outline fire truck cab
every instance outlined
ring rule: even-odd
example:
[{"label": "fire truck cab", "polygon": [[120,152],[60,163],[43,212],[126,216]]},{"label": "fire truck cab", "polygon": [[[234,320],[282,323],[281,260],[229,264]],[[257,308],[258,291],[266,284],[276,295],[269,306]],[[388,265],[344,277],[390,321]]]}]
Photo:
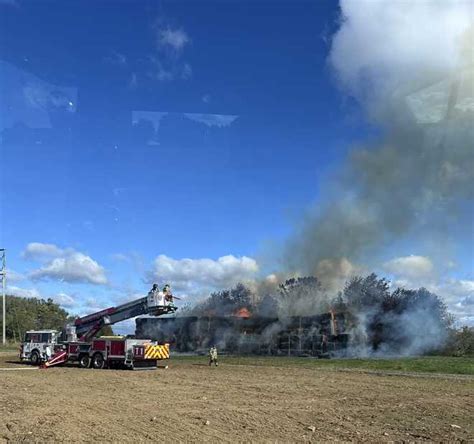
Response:
[{"label": "fire truck cab", "polygon": [[48,360],[52,355],[59,341],[60,333],[55,330],[44,330],[30,331],[32,330],[26,332],[24,339],[20,346],[20,359],[23,361],[29,361],[34,365],[38,365]]}]

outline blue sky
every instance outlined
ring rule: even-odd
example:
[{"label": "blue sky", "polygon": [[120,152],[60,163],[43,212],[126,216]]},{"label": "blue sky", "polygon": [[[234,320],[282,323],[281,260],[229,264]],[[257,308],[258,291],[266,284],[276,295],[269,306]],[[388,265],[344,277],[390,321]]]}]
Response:
[{"label": "blue sky", "polygon": [[[332,37],[339,27],[339,5],[333,1],[184,2],[158,1],[82,2],[0,1],[1,34],[0,49],[0,76],[4,100],[0,110],[2,118],[0,244],[7,249],[12,292],[54,297],[71,311],[82,313],[144,293],[152,280],[175,280],[178,293],[201,294],[240,279],[251,279],[280,270],[279,251],[306,210],[319,203],[351,146],[376,139],[381,130],[366,118],[364,107],[343,90],[328,62]],[[455,246],[459,266],[450,278],[467,282],[467,297],[472,298],[472,248]],[[381,254],[387,263],[398,257],[427,257],[413,242],[406,248],[401,242]]]}]

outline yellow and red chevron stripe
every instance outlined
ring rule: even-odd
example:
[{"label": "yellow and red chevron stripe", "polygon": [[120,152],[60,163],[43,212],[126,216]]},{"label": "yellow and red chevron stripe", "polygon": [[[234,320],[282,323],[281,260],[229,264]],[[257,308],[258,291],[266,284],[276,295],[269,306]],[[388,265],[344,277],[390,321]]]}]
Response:
[{"label": "yellow and red chevron stripe", "polygon": [[145,359],[169,359],[170,355],[169,348],[169,344],[166,344],[162,345],[147,345],[145,348],[145,356],[144,354]]}]

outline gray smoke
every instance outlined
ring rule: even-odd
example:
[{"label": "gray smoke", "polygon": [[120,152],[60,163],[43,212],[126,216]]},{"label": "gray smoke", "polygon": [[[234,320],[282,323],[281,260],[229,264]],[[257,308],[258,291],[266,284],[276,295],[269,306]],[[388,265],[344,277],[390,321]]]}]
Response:
[{"label": "gray smoke", "polygon": [[474,195],[474,160],[473,151],[474,127],[473,2],[459,1],[429,2],[422,0],[408,2],[345,0],[341,2],[341,24],[333,39],[329,61],[342,91],[356,99],[372,122],[379,127],[382,136],[374,143],[352,149],[342,169],[335,173],[323,202],[305,217],[296,235],[290,239],[286,253],[286,261],[290,269],[317,276],[328,283],[346,276],[350,266],[342,267],[341,263],[373,265],[377,256],[388,244],[411,235],[421,241],[446,243],[451,232],[463,224],[472,223],[472,215],[463,216],[460,207]]},{"label": "gray smoke", "polygon": [[[342,168],[335,172],[321,202],[304,217],[300,227],[287,243],[284,271],[255,284],[252,289],[257,301],[267,300],[260,308],[260,315],[265,316],[276,311],[278,319],[259,331],[257,339],[223,326],[209,341],[222,345],[233,343],[243,347],[251,338],[264,343],[288,329],[291,316],[302,317],[327,311],[335,296],[353,276],[367,274],[387,246],[412,236],[421,242],[431,242],[445,249],[451,233],[471,222],[473,217],[460,209],[474,196],[474,57],[474,3],[469,1],[403,1],[341,0],[341,26],[333,37],[329,63],[342,92],[356,99],[369,120],[378,128],[380,136],[375,142],[352,148]],[[350,333],[350,353],[358,355],[417,354],[432,350],[440,346],[447,332],[439,300],[422,289],[400,295],[368,275],[350,296],[346,290],[340,303],[352,314],[352,323],[345,332]],[[321,286],[313,281],[279,284],[298,275],[319,277]],[[309,334],[322,334],[320,329]],[[215,306],[224,305],[216,299]],[[270,296],[274,297],[277,307],[272,302]]]}]

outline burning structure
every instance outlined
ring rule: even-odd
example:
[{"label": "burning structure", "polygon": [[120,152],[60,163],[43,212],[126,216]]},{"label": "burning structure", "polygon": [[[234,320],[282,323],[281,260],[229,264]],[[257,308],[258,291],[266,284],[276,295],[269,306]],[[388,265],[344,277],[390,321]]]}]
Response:
[{"label": "burning structure", "polygon": [[160,342],[170,342],[172,348],[179,352],[199,351],[215,345],[221,350],[231,353],[243,354],[247,353],[273,355],[323,356],[329,353],[339,352],[345,349],[348,343],[349,335],[345,333],[345,318],[343,314],[332,312],[311,316],[294,316],[282,319],[260,316],[251,316],[250,311],[244,307],[233,316],[185,316],[173,318],[137,318],[136,323],[136,337],[149,337]]},{"label": "burning structure", "polygon": [[423,354],[440,348],[446,340],[451,320],[445,306],[438,296],[425,289],[409,290],[398,288],[392,290],[386,280],[373,274],[365,277],[358,276],[351,278],[337,296],[331,296],[316,277],[291,278],[272,290],[267,287],[265,295],[257,294],[245,285],[239,284],[233,288],[213,293],[205,300],[174,318],[136,318],[136,337],[145,337],[162,342],[169,342],[174,350],[182,352],[199,351],[215,345],[221,350],[231,353],[246,354],[317,356],[332,354],[348,356],[394,356]]}]

